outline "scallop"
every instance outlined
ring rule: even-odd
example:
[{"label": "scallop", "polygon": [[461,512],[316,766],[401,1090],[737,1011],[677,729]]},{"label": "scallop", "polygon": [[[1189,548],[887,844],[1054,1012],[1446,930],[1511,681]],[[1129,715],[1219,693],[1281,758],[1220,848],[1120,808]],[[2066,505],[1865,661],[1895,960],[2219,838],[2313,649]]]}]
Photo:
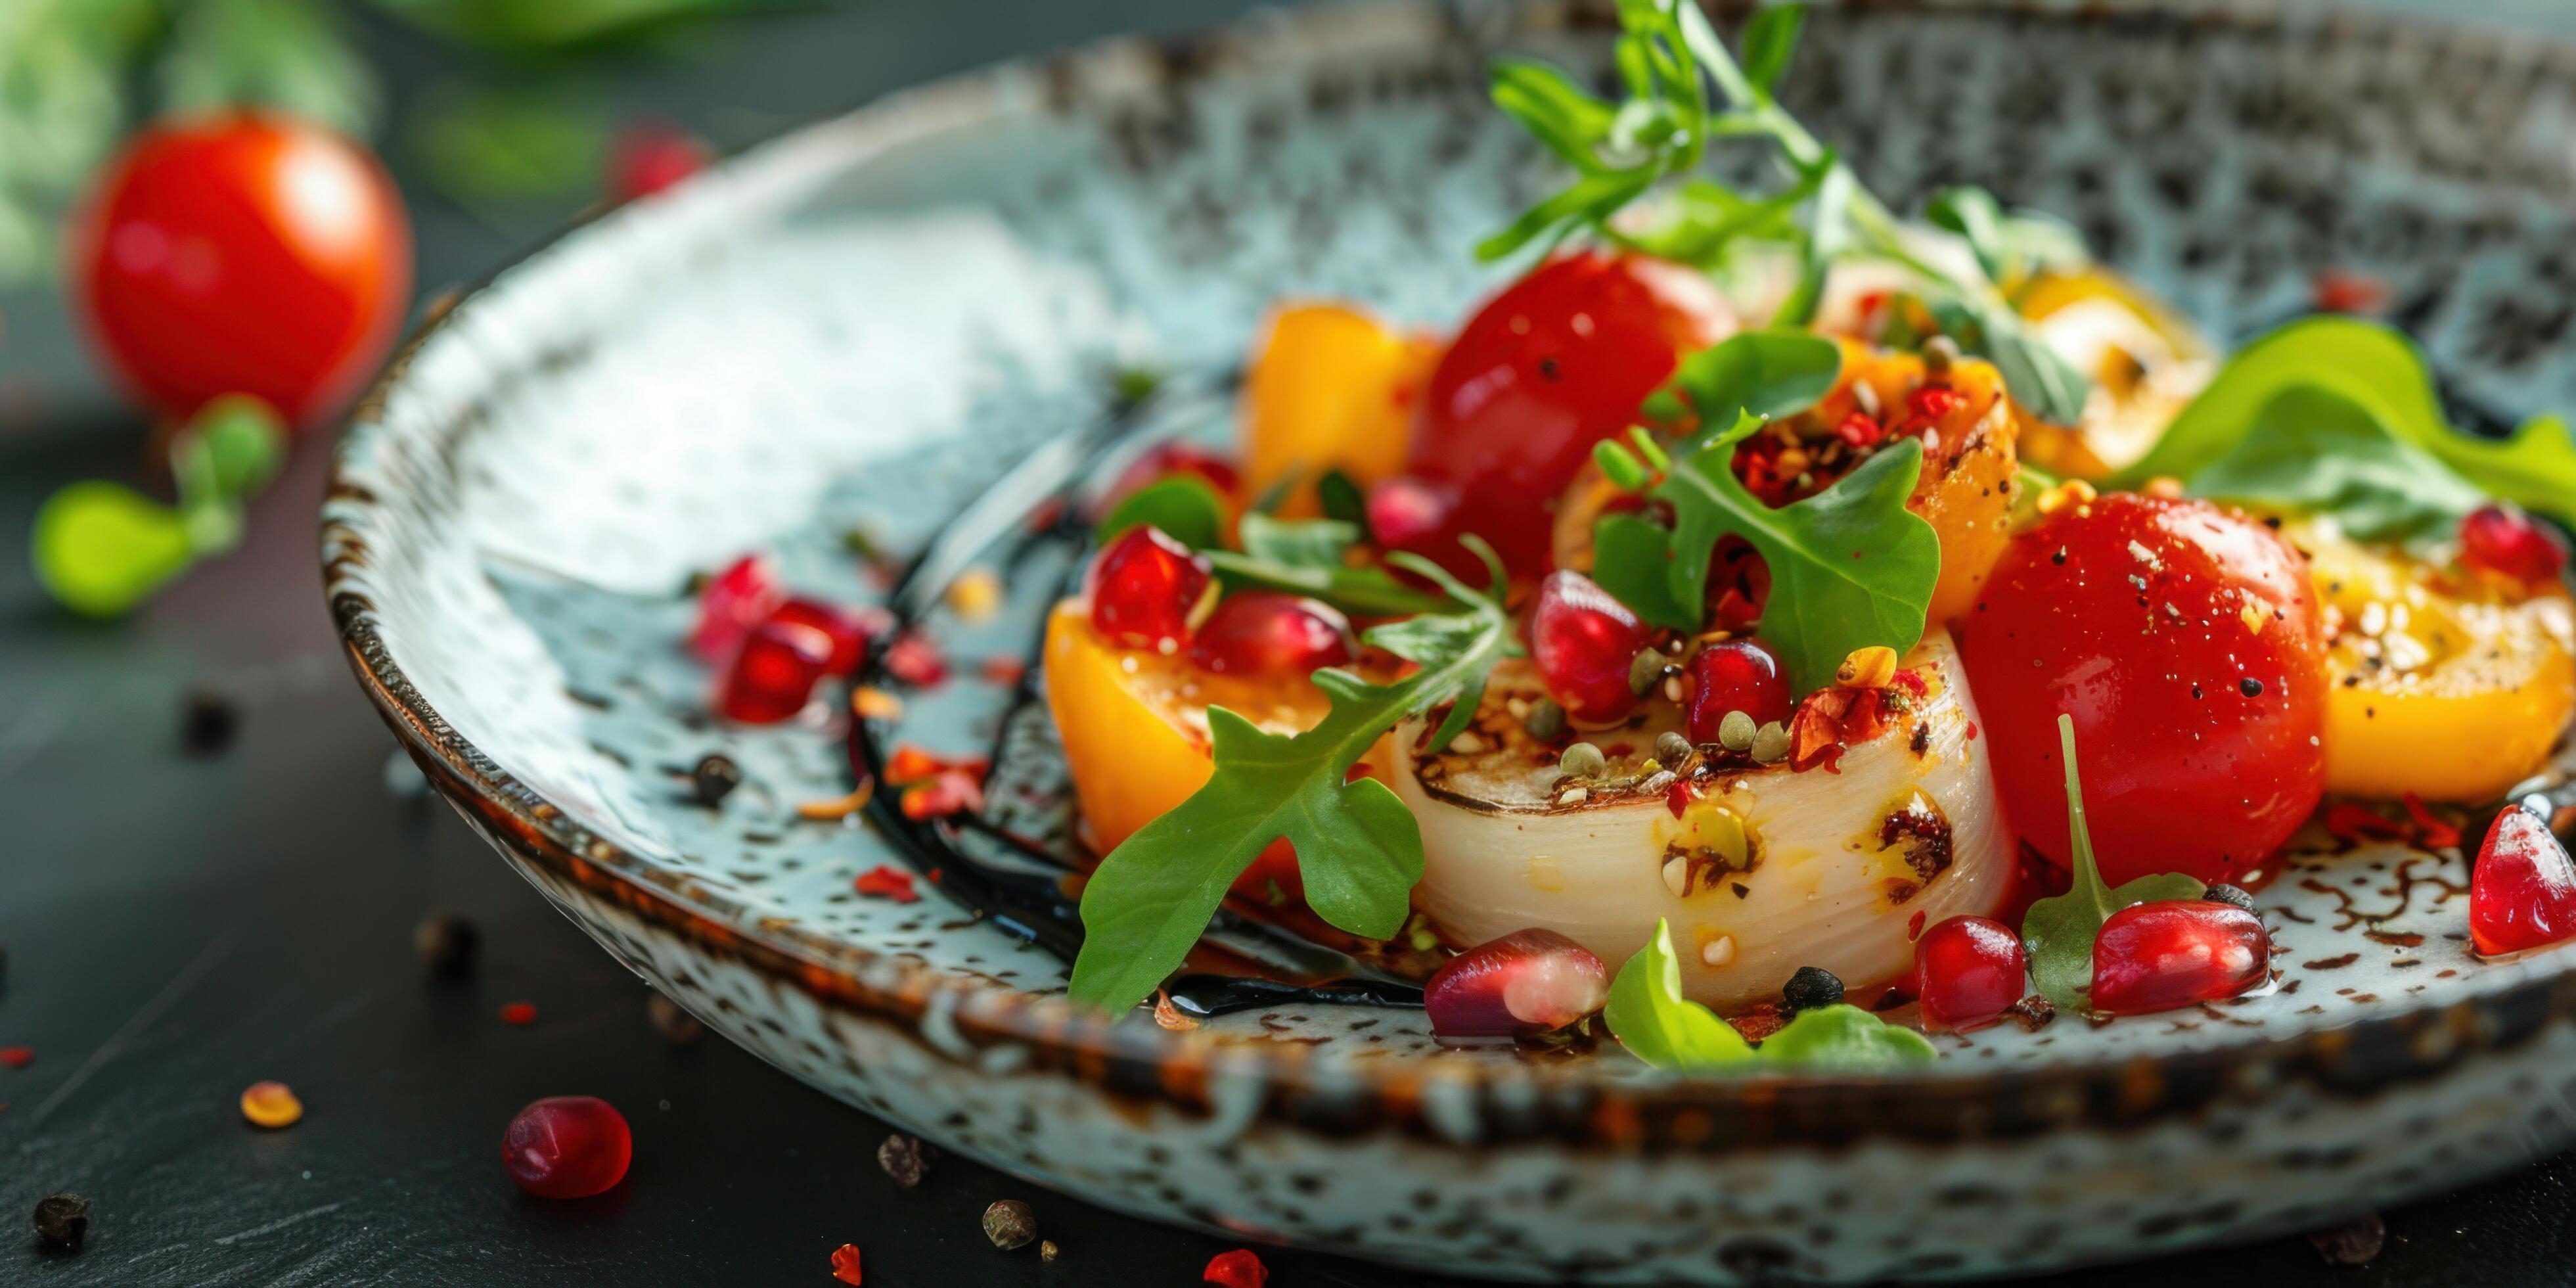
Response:
[{"label": "scallop", "polygon": [[1414,900],[1450,944],[1474,946],[1529,927],[1560,932],[1616,967],[1649,939],[1659,918],[1670,920],[1689,996],[1722,1009],[1774,997],[1800,966],[1827,969],[1856,989],[1894,980],[1910,967],[1914,934],[1955,914],[1993,915],[2011,895],[2014,841],[2002,820],[1964,671],[1948,633],[1935,631],[1904,662],[1926,679],[1927,694],[1876,737],[1849,747],[1833,770],[1745,764],[1744,757],[1695,751],[1680,767],[1653,763],[1659,733],[1679,727],[1680,711],[1665,701],[1618,728],[1583,734],[1606,753],[1607,770],[1583,781],[1561,781],[1555,748],[1531,740],[1514,717],[1545,694],[1524,663],[1498,669],[1477,718],[1476,751],[1418,755],[1419,722],[1398,732],[1394,787],[1421,822],[1426,868]]}]

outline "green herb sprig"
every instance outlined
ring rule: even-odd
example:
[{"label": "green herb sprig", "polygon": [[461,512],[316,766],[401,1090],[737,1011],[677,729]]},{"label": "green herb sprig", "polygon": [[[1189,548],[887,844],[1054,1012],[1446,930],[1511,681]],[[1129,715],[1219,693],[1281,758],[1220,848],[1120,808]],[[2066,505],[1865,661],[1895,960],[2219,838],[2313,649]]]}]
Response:
[{"label": "green herb sprig", "polygon": [[1373,778],[1350,779],[1350,770],[1383,733],[1414,716],[1450,707],[1429,745],[1444,746],[1473,715],[1492,667],[1521,652],[1497,582],[1491,594],[1469,588],[1427,560],[1399,553],[1393,560],[1447,592],[1447,608],[1373,628],[1367,641],[1417,664],[1420,670],[1392,683],[1376,686],[1340,669],[1314,673],[1332,708],[1316,726],[1295,736],[1267,733],[1223,706],[1208,709],[1215,769],[1207,784],[1114,849],[1086,884],[1080,907],[1086,938],[1073,968],[1070,995],[1079,1004],[1110,1010],[1127,1008],[1152,992],[1185,959],[1233,882],[1274,839],[1294,846],[1308,904],[1329,923],[1355,934],[1389,939],[1403,926],[1424,859],[1418,822],[1391,789]]},{"label": "green herb sprig", "polygon": [[2202,897],[2208,887],[2189,875],[2170,873],[2140,877],[2115,888],[2107,887],[2100,874],[2086,821],[2071,715],[2060,715],[2058,723],[2067,790],[2073,876],[2069,892],[2036,901],[2026,912],[2021,932],[2026,945],[2031,976],[2038,991],[2063,1011],[2088,1014],[2094,943],[2102,926],[2118,911],[2139,903]]},{"label": "green herb sprig", "polygon": [[1849,1073],[1894,1072],[1938,1058],[1938,1049],[1919,1033],[1889,1024],[1859,1007],[1840,1004],[1803,1011],[1756,1048],[1720,1016],[1683,996],[1668,920],[1660,919],[1653,937],[1619,969],[1603,1015],[1610,1032],[1634,1055],[1651,1066],[1678,1072],[1747,1071],[1762,1065],[1787,1065]]},{"label": "green herb sprig", "polygon": [[1138,489],[1109,510],[1095,526],[1095,539],[1104,542],[1138,524],[1149,524],[1206,556],[1226,589],[1261,588],[1310,596],[1363,617],[1392,617],[1439,610],[1449,601],[1405,584],[1379,563],[1351,563],[1348,553],[1362,538],[1359,524],[1339,519],[1281,520],[1254,508],[1236,523],[1241,551],[1222,549],[1225,524],[1223,503],[1206,483],[1194,477],[1173,476]]},{"label": "green herb sprig", "polygon": [[[1490,75],[1492,100],[1577,173],[1575,180],[1478,245],[1480,257],[1499,260],[1535,243],[1551,247],[1576,235],[1708,267],[1717,266],[1743,240],[1788,241],[1800,255],[1800,277],[1773,324],[1801,327],[1814,319],[1830,266],[1845,257],[1866,256],[1898,263],[1920,279],[1920,298],[1961,347],[1994,360],[2017,400],[2047,421],[2071,425],[2080,418],[2091,383],[2033,333],[2000,289],[2007,275],[2064,245],[2041,224],[2004,217],[1988,194],[1954,188],[1928,213],[1969,240],[1983,271],[1959,274],[1926,262],[1907,248],[1897,216],[1859,182],[1853,171],[1777,102],[1773,91],[1790,62],[1805,15],[1802,5],[1781,4],[1758,11],[1745,27],[1740,67],[1692,0],[1621,0],[1615,61],[1626,97],[1616,105],[1595,96],[1558,68],[1528,59],[1500,59]],[[1699,168],[1713,140],[1754,139],[1772,147],[1788,181],[1777,193],[1745,195],[1701,176],[1674,190],[1672,216],[1645,231],[1624,231],[1613,221],[1630,203]]]},{"label": "green herb sprig", "polygon": [[179,504],[168,506],[122,485],[97,479],[72,483],[49,497],[36,513],[30,540],[30,562],[41,584],[61,604],[88,617],[111,618],[124,615],[198,561],[230,552],[242,539],[246,501],[269,483],[284,461],[286,431],[277,414],[259,399],[236,395],[210,401],[172,440],[169,460]]}]

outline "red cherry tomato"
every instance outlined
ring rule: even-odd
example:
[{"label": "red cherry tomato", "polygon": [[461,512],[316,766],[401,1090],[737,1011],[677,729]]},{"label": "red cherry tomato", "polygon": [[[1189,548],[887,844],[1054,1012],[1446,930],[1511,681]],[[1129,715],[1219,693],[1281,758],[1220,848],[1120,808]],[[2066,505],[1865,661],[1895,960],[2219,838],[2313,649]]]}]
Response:
[{"label": "red cherry tomato", "polygon": [[1582,251],[1549,261],[1492,299],[1467,323],[1435,368],[1410,454],[1407,472],[1453,491],[1459,499],[1449,535],[1471,531],[1493,544],[1515,575],[1536,575],[1546,564],[1553,506],[1597,444],[1634,424],[1641,401],[1672,374],[1681,354],[1714,344],[1734,323],[1715,287],[1696,271],[1651,258]]},{"label": "red cherry tomato", "polygon": [[2302,557],[2275,533],[2244,517],[2203,503],[2118,494],[2061,510],[2013,540],[1964,626],[1962,650],[2006,812],[2023,836],[2063,868],[2070,840],[2055,720],[2062,711],[2074,718],[2090,829],[2104,878],[2115,884],[2152,873],[2183,872],[2216,883],[2243,873],[2277,848],[2316,807],[2324,786],[2325,646],[2320,612]]},{"label": "red cherry tomato", "polygon": [[364,150],[327,130],[279,117],[229,114],[146,130],[106,170],[71,230],[69,276],[94,345],[109,368],[142,397],[171,414],[185,416],[216,396],[237,392],[258,396],[299,426],[335,413],[385,358],[408,304],[412,281],[412,233],[398,195],[378,163]]}]

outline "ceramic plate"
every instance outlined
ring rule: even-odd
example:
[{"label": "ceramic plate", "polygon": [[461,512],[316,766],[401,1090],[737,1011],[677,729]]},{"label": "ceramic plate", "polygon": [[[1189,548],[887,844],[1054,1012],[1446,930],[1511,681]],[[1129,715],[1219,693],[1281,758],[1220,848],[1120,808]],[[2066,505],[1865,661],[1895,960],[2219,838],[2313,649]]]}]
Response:
[{"label": "ceramic plate", "polygon": [[[1305,11],[1180,44],[1119,43],[934,85],[765,145],[671,194],[610,213],[494,278],[437,319],[356,419],[324,517],[328,591],[362,684],[459,812],[608,950],[734,1040],[835,1096],[1034,1181],[1154,1218],[1478,1275],[1629,1282],[1991,1274],[2310,1227],[2562,1147],[2576,1131],[2576,957],[2478,963],[2465,945],[2465,866],[2457,851],[2363,850],[2291,861],[2263,895],[2278,980],[2260,996],[2158,1017],[1943,1038],[1947,1059],[1903,1079],[1722,1080],[1656,1076],[1614,1049],[1576,1058],[1437,1052],[1416,1012],[1308,998],[1254,999],[1190,1032],[1076,1016],[1063,1005],[1065,924],[1048,904],[1070,824],[1063,772],[1021,666],[1081,549],[1048,504],[1158,434],[1226,435],[1227,376],[1280,296],[1349,296],[1410,324],[1448,325],[1496,280],[1465,248],[1555,181],[1552,168],[1482,97],[1486,57],[1508,47],[1598,71],[1609,45],[1598,10],[1539,4],[1450,12],[1421,4]],[[2345,16],[1884,4],[1817,13],[1784,97],[1901,205],[1933,183],[1972,182],[2075,220],[2098,251],[2231,340],[2304,310],[2324,270],[2384,279],[2394,317],[2431,347],[2464,416],[2576,406],[2570,327],[2576,56],[2529,41]],[[837,699],[784,727],[740,728],[710,718],[707,674],[677,646],[692,618],[688,579],[764,547],[802,590],[847,600],[894,600],[952,672],[938,685],[898,685],[902,716],[855,732]],[[990,809],[964,827],[911,824],[886,796],[858,816],[809,820],[798,807],[848,793],[852,761],[899,743],[999,757]],[[942,873],[910,904],[855,894],[853,876],[883,863]],[[714,809],[695,803],[687,770],[711,752],[734,758],[746,782]],[[1170,377],[1143,406],[1116,407],[1116,373],[1145,367]],[[946,592],[979,567],[1004,574],[991,612]],[[1246,952],[1281,947],[1235,925]]]}]

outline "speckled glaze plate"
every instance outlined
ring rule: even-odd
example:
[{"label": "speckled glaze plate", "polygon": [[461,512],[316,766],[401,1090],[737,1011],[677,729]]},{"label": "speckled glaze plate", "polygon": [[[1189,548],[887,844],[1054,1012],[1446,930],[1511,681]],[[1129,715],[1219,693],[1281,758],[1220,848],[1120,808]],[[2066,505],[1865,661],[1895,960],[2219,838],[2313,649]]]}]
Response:
[{"label": "speckled glaze plate", "polygon": [[[323,520],[329,594],[359,678],[408,749],[474,828],[609,951],[732,1039],[834,1095],[1034,1181],[1155,1218],[1470,1274],[1630,1283],[1989,1275],[2311,1227],[2558,1148],[2576,1134],[2576,953],[2481,963],[2466,947],[2462,855],[2382,848],[2290,860],[2262,897],[2279,978],[2262,996],[2159,1017],[1945,1038],[1946,1060],[1905,1079],[1726,1080],[1658,1076],[1613,1049],[1577,1058],[1436,1051],[1416,1013],[1337,1004],[1251,1007],[1187,1032],[1071,1014],[1045,916],[982,916],[929,880],[909,905],[854,894],[854,873],[983,844],[994,881],[1044,884],[1068,822],[1061,768],[1016,670],[1079,548],[1029,523],[1049,493],[1156,433],[1225,435],[1224,377],[1277,297],[1351,296],[1406,322],[1445,325],[1494,282],[1464,248],[1554,179],[1548,164],[1482,98],[1482,65],[1504,47],[1599,69],[1608,46],[1599,12],[1549,4],[1309,9],[1179,45],[1122,42],[937,84],[765,145],[669,195],[606,214],[443,311],[356,418]],[[2576,405],[2569,357],[2576,54],[2517,38],[2301,12],[1878,4],[1818,12],[1784,97],[1891,197],[1966,181],[2075,219],[2098,251],[2231,340],[2304,309],[2319,270],[2373,274],[2438,359],[2462,415]],[[757,546],[812,594],[881,600],[919,551],[902,598],[954,672],[865,738],[1002,757],[981,837],[923,836],[888,808],[814,821],[797,808],[850,790],[849,720],[837,699],[784,727],[733,728],[708,716],[708,676],[682,652],[689,576]],[[1005,569],[999,610],[960,616],[939,593],[964,568]],[[739,761],[747,781],[713,810],[693,801],[685,770],[715,751]],[[1111,373],[1140,364],[1176,378],[1134,415],[1109,415]],[[890,560],[854,556],[855,530]]]}]

